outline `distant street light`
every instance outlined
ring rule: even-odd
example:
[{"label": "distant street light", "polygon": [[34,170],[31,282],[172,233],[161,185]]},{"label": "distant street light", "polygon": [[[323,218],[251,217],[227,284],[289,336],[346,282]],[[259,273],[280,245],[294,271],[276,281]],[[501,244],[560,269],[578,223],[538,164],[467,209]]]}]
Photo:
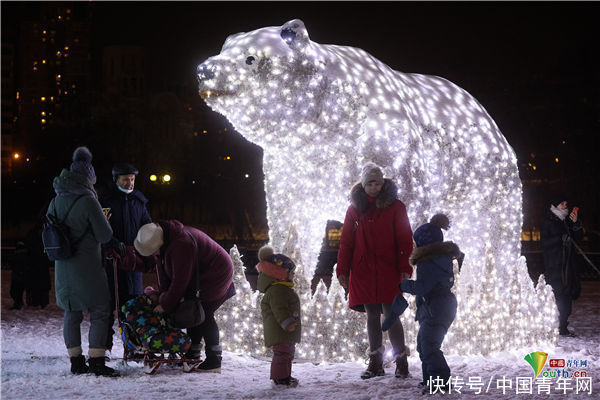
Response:
[{"label": "distant street light", "polygon": [[18,159],[20,158],[20,154],[18,153],[14,153],[13,156],[14,159]]},{"label": "distant street light", "polygon": [[151,174],[153,175],[150,175],[149,179],[151,179],[149,180],[153,182],[157,181],[157,176],[155,174]]},{"label": "distant street light", "polygon": [[162,178],[163,182],[170,182],[171,178],[172,177],[168,174],[164,174]]}]

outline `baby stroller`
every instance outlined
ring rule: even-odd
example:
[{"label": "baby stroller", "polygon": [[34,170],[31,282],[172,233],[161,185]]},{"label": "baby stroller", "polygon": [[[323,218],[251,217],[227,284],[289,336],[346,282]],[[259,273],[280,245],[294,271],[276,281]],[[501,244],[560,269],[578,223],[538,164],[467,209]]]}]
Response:
[{"label": "baby stroller", "polygon": [[117,268],[116,262],[113,258],[113,265],[115,280],[115,300],[120,332],[124,348],[123,363],[132,360],[142,360],[144,372],[151,375],[155,373],[161,365],[166,364],[182,366],[184,372],[192,372],[200,365],[201,359],[186,359],[185,354],[191,344],[190,338],[182,331],[172,326],[167,316],[154,313],[154,306],[148,295],[141,295],[128,301],[121,307],[119,306]]}]

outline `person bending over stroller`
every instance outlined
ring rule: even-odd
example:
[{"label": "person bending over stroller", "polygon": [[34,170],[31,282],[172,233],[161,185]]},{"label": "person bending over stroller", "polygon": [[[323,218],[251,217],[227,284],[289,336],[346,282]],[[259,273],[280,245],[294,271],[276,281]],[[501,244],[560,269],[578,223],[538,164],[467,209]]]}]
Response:
[{"label": "person bending over stroller", "polygon": [[193,227],[187,226],[176,220],[163,220],[143,225],[140,229],[134,242],[134,247],[125,246],[122,254],[113,249],[113,255],[119,268],[137,271],[148,272],[154,268],[158,270],[159,284],[159,303],[153,310],[160,313],[174,314],[183,300],[193,299],[198,289],[205,317],[199,325],[185,327],[193,343],[185,355],[185,359],[200,359],[201,343],[204,339],[206,358],[195,371],[202,372],[221,372],[222,354],[219,329],[214,316],[217,309],[228,299],[235,295],[235,288],[233,282],[233,264],[229,255],[222,247],[203,232]]}]

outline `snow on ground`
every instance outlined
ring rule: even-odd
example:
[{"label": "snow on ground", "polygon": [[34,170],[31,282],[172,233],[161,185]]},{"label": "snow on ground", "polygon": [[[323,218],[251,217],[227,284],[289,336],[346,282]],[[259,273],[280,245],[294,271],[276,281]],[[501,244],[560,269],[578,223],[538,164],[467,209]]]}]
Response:
[{"label": "snow on ground", "polygon": [[[7,310],[12,304],[9,294],[10,271],[2,271],[1,358],[1,396],[2,400],[49,399],[179,399],[311,399],[401,399],[422,398],[417,385],[421,376],[420,362],[416,354],[409,358],[411,378],[400,380],[393,377],[394,364],[385,369],[388,375],[364,381],[358,377],[366,365],[357,362],[315,364],[308,362],[293,364],[293,375],[300,380],[300,386],[292,389],[272,388],[269,378],[270,360],[224,352],[222,374],[183,373],[175,367],[161,366],[156,375],[145,375],[140,364],[122,365],[118,359],[108,364],[121,372],[121,378],[104,378],[91,375],[75,376],[71,374],[62,336],[62,312],[54,303],[43,309],[27,307],[19,311]],[[547,379],[551,396],[537,392],[544,387],[539,377],[531,386],[532,395],[516,391],[517,377],[533,377],[532,368],[522,359],[530,350],[508,351],[488,357],[447,356],[453,375],[464,383],[460,393],[451,393],[447,398],[499,398],[504,399],[527,398],[599,398],[597,394],[600,390],[600,282],[583,282],[583,295],[574,305],[571,326],[579,335],[575,338],[560,338],[555,349],[535,349],[550,353],[549,358],[563,359],[569,364],[564,369],[572,375],[576,371],[585,371],[591,379],[580,381],[580,393],[576,393],[576,380],[572,377],[561,383],[557,377]],[[82,327],[84,353],[87,352],[87,332],[90,324],[85,321]],[[119,340],[115,345],[115,354],[122,356]],[[573,367],[575,362],[587,361],[587,367]],[[551,373],[557,370],[546,365],[545,371]],[[477,394],[478,379],[481,383],[481,393]],[[505,390],[500,380],[505,377]]]}]

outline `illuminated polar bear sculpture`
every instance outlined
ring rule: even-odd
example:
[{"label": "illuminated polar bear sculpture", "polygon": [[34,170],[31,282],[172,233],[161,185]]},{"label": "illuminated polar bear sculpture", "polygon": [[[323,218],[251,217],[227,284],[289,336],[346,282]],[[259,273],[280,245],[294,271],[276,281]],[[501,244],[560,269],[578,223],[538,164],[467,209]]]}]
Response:
[{"label": "illuminated polar bear sculpture", "polygon": [[[469,93],[443,78],[395,71],[363,50],[346,46],[322,45],[311,41],[303,22],[297,19],[278,27],[268,27],[228,36],[219,54],[198,65],[199,93],[210,107],[228,118],[238,132],[264,150],[263,164],[270,242],[277,250],[292,254],[303,268],[305,277],[312,276],[327,219],[343,220],[351,187],[359,178],[361,166],[370,160],[383,167],[385,175],[398,184],[400,198],[407,206],[413,230],[439,211],[450,215],[451,227],[446,236],[457,243],[466,255],[459,281],[459,318],[474,318],[471,308],[501,314],[500,320],[473,319],[467,322],[462,334],[471,338],[478,333],[472,329],[489,329],[490,350],[527,343],[526,338],[533,335],[538,342],[554,335],[553,322],[546,329],[519,325],[523,334],[516,339],[504,341],[504,333],[514,335],[515,326],[505,323],[516,311],[510,307],[528,307],[511,303],[529,303],[537,296],[538,306],[521,311],[528,325],[545,324],[538,313],[547,312],[552,319],[552,300],[546,291],[536,293],[528,279],[526,265],[520,257],[520,242],[522,194],[515,154],[488,113]],[[511,283],[519,287],[517,295],[511,288]],[[460,350],[478,352],[471,347]]]}]

